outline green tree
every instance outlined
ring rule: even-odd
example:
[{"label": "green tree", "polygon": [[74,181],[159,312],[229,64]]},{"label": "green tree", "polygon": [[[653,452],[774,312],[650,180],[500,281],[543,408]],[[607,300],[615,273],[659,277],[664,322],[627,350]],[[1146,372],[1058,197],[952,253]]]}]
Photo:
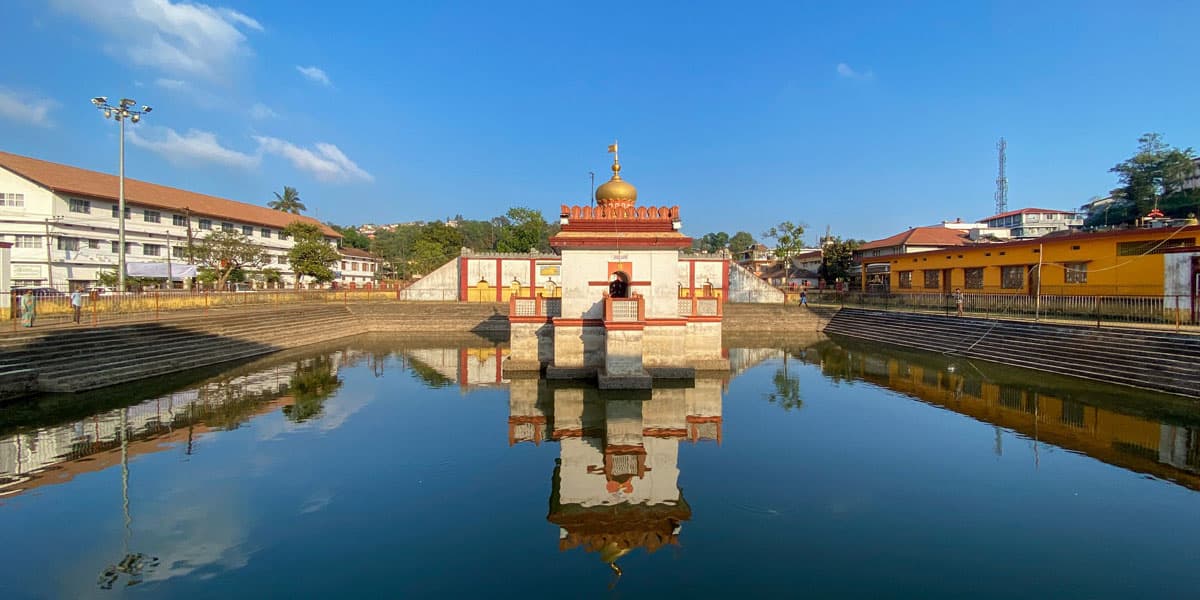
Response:
[{"label": "green tree", "polygon": [[[1114,166],[1110,171],[1117,174],[1122,186],[1114,191],[1114,197],[1131,208],[1134,218],[1143,217],[1156,207],[1162,208],[1162,202],[1166,197],[1180,192],[1181,184],[1196,170],[1193,161],[1195,155],[1191,148],[1181,149],[1169,146],[1164,142],[1161,133],[1146,133],[1138,139],[1138,151],[1130,158]],[[1112,209],[1108,215],[1110,223],[1114,223]],[[1128,213],[1120,215],[1127,218]]]},{"label": "green tree", "polygon": [[365,235],[358,231],[357,227],[353,226],[340,226],[330,223],[326,223],[332,229],[342,235],[342,245],[364,250],[370,250],[371,246],[371,240]]},{"label": "green tree", "polygon": [[469,220],[460,220],[458,228],[462,236],[462,246],[477,251],[488,251],[495,250],[498,239],[496,228],[491,221]]},{"label": "green tree", "polygon": [[729,251],[736,256],[743,253],[750,249],[757,242],[750,233],[743,231],[739,231],[730,238],[728,242]]},{"label": "green tree", "polygon": [[311,223],[294,221],[283,230],[294,239],[294,243],[288,254],[289,261],[296,276],[296,288],[300,287],[303,276],[310,276],[319,283],[331,281],[334,277],[332,266],[340,260],[340,254],[326,240],[320,227]]},{"label": "green tree", "polygon": [[536,210],[520,207],[515,207],[508,210],[505,215],[505,220],[507,224],[502,227],[497,239],[496,250],[503,252],[529,252],[530,250],[549,251],[549,235],[550,229],[541,212]]},{"label": "green tree", "polygon": [[775,240],[775,254],[781,263],[786,263],[791,257],[796,255],[804,248],[803,237],[805,229],[805,224],[794,224],[789,221],[783,221],[779,225],[772,227],[763,234],[764,238]]},{"label": "green tree", "polygon": [[192,258],[201,265],[213,270],[216,276],[216,289],[224,289],[226,283],[235,271],[260,268],[268,258],[265,248],[254,243],[252,239],[236,231],[214,230],[189,249]]},{"label": "green tree", "polygon": [[278,191],[274,193],[276,199],[267,203],[268,207],[279,211],[295,214],[299,214],[306,210],[306,207],[302,201],[296,189],[285,185],[282,196]]},{"label": "green tree", "polygon": [[699,238],[694,240],[693,247],[696,251],[702,252],[715,253],[725,249],[731,239],[727,233],[723,232],[713,232],[707,233]]},{"label": "green tree", "polygon": [[834,237],[826,243],[823,249],[822,261],[818,271],[819,277],[827,284],[832,284],[840,280],[845,281],[849,280],[850,272],[853,266],[853,252],[861,243],[857,240],[843,240],[839,237]]}]

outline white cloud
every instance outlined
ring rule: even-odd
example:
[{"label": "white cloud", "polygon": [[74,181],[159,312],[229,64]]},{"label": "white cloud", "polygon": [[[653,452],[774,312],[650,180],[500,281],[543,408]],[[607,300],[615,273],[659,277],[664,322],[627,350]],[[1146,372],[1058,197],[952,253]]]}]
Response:
[{"label": "white cloud", "polygon": [[838,63],[836,67],[837,74],[843,78],[859,80],[871,80],[874,76],[873,71],[869,70],[861,71],[857,71],[846,63]]},{"label": "white cloud", "polygon": [[261,103],[255,103],[250,109],[249,114],[253,119],[260,120],[270,119],[279,117],[279,115],[269,107]]},{"label": "white cloud", "polygon": [[255,30],[260,31],[264,31],[263,26],[256,20],[244,14],[234,10],[226,8],[219,9],[223,16],[228,20],[236,22]]},{"label": "white cloud", "polygon": [[155,80],[155,85],[168,90],[181,90],[187,87],[187,83],[183,80],[164,78],[159,78]]},{"label": "white cloud", "polygon": [[326,73],[321,69],[315,66],[304,67],[297,65],[296,68],[303,76],[313,82],[326,86],[330,86],[332,85],[330,80]]},{"label": "white cloud", "polygon": [[51,99],[0,87],[0,118],[27,123],[43,127],[52,127],[54,124],[48,114],[58,107],[59,103]]},{"label": "white cloud", "polygon": [[59,9],[75,16],[108,34],[111,38],[105,46],[107,51],[132,63],[161,70],[173,75],[181,72],[216,80],[222,80],[241,58],[251,53],[246,37],[238,27],[261,31],[263,26],[252,18],[233,10],[216,8],[200,3],[174,3],[169,0],[111,0],[99,3],[94,0],[52,0]]},{"label": "white cloud", "polygon": [[134,145],[151,150],[161,155],[170,162],[180,165],[193,165],[197,163],[214,163],[237,168],[254,168],[261,162],[261,155],[244,153],[222,146],[214,133],[192,129],[181,135],[171,128],[161,128],[162,135],[152,139],[142,137],[135,128],[129,131],[129,139]]},{"label": "white cloud", "polygon": [[373,181],[374,177],[359,167],[351,160],[335,145],[326,143],[315,143],[315,151],[300,147],[281,139],[263,136],[254,136],[261,152],[273,154],[285,158],[297,168],[311,173],[320,181]]}]

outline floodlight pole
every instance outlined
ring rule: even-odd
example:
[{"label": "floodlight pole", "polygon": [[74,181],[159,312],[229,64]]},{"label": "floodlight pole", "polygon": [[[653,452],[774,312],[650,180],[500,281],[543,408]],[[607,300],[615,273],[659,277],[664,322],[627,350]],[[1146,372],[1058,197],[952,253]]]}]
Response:
[{"label": "floodlight pole", "polygon": [[117,106],[110,105],[105,97],[96,97],[91,100],[94,106],[103,111],[105,118],[115,119],[119,124],[119,165],[118,224],[118,290],[122,292],[126,291],[126,253],[125,230],[126,205],[124,180],[125,170],[125,122],[127,118],[136,123],[145,115],[152,111],[151,107],[143,105],[140,110],[135,108],[136,103],[133,99],[122,98]]}]

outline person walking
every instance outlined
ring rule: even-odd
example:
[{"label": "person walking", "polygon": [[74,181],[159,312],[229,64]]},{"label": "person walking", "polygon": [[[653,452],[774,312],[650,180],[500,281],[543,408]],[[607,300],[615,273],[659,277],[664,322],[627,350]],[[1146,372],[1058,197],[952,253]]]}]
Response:
[{"label": "person walking", "polygon": [[964,296],[961,288],[956,288],[953,294],[956,306],[958,318],[963,316]]},{"label": "person walking", "polygon": [[75,325],[80,323],[82,301],[82,294],[79,288],[77,286],[71,294],[70,301],[73,311]]},{"label": "person walking", "polygon": [[24,327],[33,327],[36,311],[36,299],[32,290],[27,290],[21,299],[20,304],[21,316]]},{"label": "person walking", "polygon": [[800,306],[808,306],[807,297],[807,290],[802,288],[800,295]]}]

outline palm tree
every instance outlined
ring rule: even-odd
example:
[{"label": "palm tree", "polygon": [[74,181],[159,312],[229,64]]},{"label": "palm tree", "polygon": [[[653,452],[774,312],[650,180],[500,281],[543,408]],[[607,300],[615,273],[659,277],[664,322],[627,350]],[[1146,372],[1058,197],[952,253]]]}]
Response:
[{"label": "palm tree", "polygon": [[294,214],[299,214],[306,210],[306,206],[302,202],[296,189],[286,185],[282,195],[277,192],[274,193],[276,200],[268,201],[268,207],[277,210]]}]

